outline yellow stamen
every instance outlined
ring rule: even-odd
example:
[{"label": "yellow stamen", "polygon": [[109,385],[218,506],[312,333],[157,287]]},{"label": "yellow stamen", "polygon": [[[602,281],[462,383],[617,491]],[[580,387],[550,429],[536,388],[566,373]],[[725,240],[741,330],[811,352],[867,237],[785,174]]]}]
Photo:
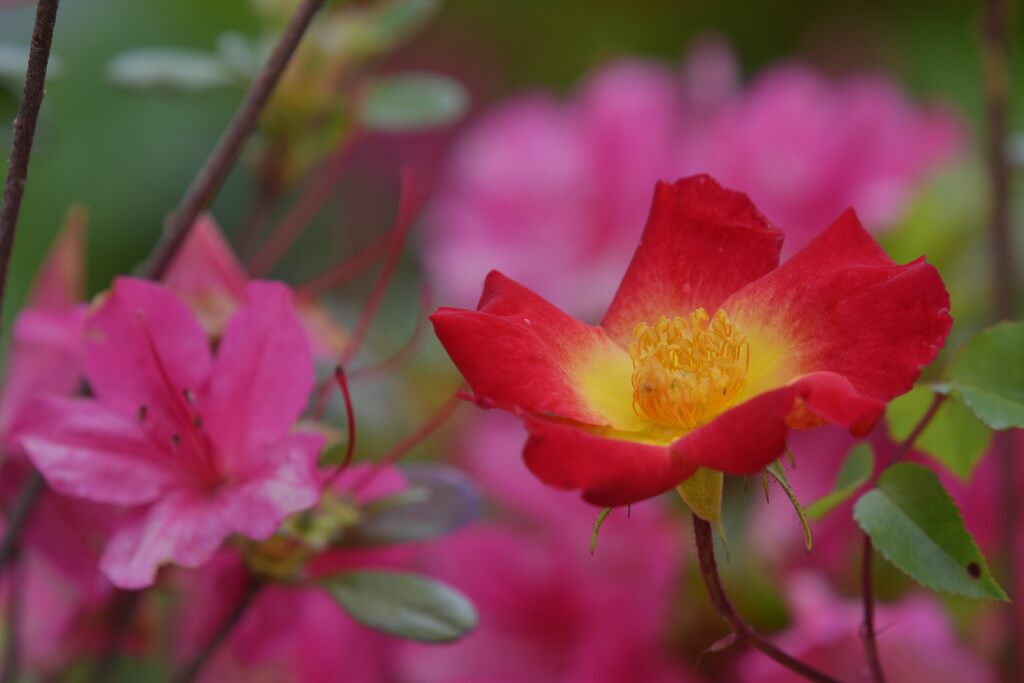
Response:
[{"label": "yellow stamen", "polygon": [[730,322],[724,311],[719,310],[712,320],[703,308],[699,308],[686,319],[681,317],[671,319],[662,316],[652,327],[641,321],[634,330],[635,341],[628,348],[633,364],[632,384],[634,392],[633,407],[636,414],[663,425],[692,429],[709,420],[727,407],[745,387],[749,366],[749,346],[744,335]]}]

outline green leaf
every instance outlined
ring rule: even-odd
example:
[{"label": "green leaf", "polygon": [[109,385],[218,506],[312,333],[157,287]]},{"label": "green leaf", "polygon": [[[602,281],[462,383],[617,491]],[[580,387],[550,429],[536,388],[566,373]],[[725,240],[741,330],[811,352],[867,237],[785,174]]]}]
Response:
[{"label": "green leaf", "polygon": [[721,514],[724,479],[723,472],[707,468],[699,468],[692,476],[677,486],[677,491],[694,515],[712,524],[722,541],[727,545]]},{"label": "green leaf", "polygon": [[805,513],[789,483],[784,471],[779,461],[775,461],[766,467],[765,471],[773,477],[782,488],[788,497],[796,512],[804,532],[806,549],[810,552],[813,545],[813,539],[811,530]]},{"label": "green leaf", "polygon": [[409,73],[382,79],[371,84],[358,104],[358,119],[366,128],[390,132],[409,132],[448,124],[459,118],[468,107],[469,97],[463,86],[454,79],[439,74],[419,73]]},{"label": "green leaf", "polygon": [[952,390],[963,396],[965,402],[977,416],[989,426],[997,430],[1024,426],[1024,322],[1004,322],[982,331],[975,335],[958,354],[950,366],[947,375],[948,381],[939,387],[940,390]]},{"label": "green leaf", "polygon": [[614,508],[609,507],[602,510],[596,519],[594,524],[590,546],[590,554],[593,555],[595,553],[599,534],[601,528],[613,509]]},{"label": "green leaf", "polygon": [[462,471],[449,466],[434,464],[417,464],[404,466],[402,470],[410,487],[398,495],[378,500],[362,509],[363,517],[358,524],[345,529],[344,535],[334,544],[348,546],[371,546],[428,540],[453,532],[479,517],[483,507],[482,499],[470,480]]},{"label": "green leaf", "polygon": [[927,468],[913,463],[899,463],[886,470],[878,480],[877,488],[870,490],[859,499],[854,508],[854,518],[871,539],[875,547],[887,560],[923,585],[934,590],[979,599],[1008,600],[1007,596],[991,575],[986,562],[963,523],[959,510],[940,482],[936,474]]},{"label": "green leaf", "polygon": [[114,57],[108,65],[107,75],[112,82],[123,87],[143,89],[162,89],[176,91],[202,91],[236,85],[239,81],[237,75],[218,55],[204,52],[169,48],[145,48],[124,52]]},{"label": "green leaf", "polygon": [[[959,396],[952,396],[944,402],[915,443],[915,449],[925,452],[963,480],[969,480],[975,466],[985,452],[991,439],[991,430],[968,409]],[[897,442],[906,439],[931,405],[935,395],[929,387],[919,386],[890,403],[886,416],[892,436]]]},{"label": "green leaf", "polygon": [[836,507],[848,499],[862,486],[867,482],[871,475],[874,465],[873,451],[869,445],[864,443],[859,443],[853,447],[847,456],[836,478],[833,491],[804,508],[805,512],[810,519],[817,521],[822,519]]},{"label": "green leaf", "polygon": [[464,636],[476,626],[478,618],[474,606],[462,593],[447,585],[426,577],[409,573],[388,571],[353,571],[333,575],[318,582],[350,617],[364,625],[391,635],[416,641],[436,643],[454,641]]}]

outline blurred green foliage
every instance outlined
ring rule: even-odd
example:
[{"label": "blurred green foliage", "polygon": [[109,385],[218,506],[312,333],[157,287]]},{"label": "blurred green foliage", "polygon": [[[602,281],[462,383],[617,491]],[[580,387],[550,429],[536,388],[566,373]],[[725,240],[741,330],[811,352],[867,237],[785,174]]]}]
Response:
[{"label": "blurred green foliage", "polygon": [[[831,73],[865,68],[890,72],[920,96],[948,100],[977,122],[981,120],[977,8],[967,3],[914,1],[897,3],[847,1],[823,4],[804,0],[784,0],[767,3],[586,0],[560,1],[450,0],[418,38],[388,58],[383,68],[434,69],[456,75],[470,85],[477,108],[519,89],[539,87],[568,88],[590,68],[609,58],[630,53],[678,62],[693,37],[713,31],[734,43],[747,75],[766,63],[785,58],[803,59]],[[211,51],[226,30],[256,38],[262,25],[246,0],[152,0],[143,4],[121,0],[89,0],[62,4],[54,47],[63,64],[62,74],[50,82],[17,243],[5,319],[9,320],[23,298],[31,276],[71,202],[84,202],[91,211],[89,258],[91,292],[101,288],[115,273],[127,271],[142,259],[158,233],[164,215],[173,208],[230,115],[240,95],[231,91],[172,96],[121,90],[105,78],[109,60],[126,50],[162,46]],[[252,187],[247,170],[235,172],[215,204],[217,217],[231,233],[245,214]],[[33,19],[31,7],[0,12],[0,42],[26,44]],[[13,115],[15,83],[0,86],[0,116]],[[374,197],[393,203],[393,187]],[[4,158],[10,135],[0,135]],[[1015,71],[1024,71],[1018,50]],[[1015,120],[1020,123],[1023,107],[1017,106]],[[1021,105],[1023,92],[1014,93]]]}]

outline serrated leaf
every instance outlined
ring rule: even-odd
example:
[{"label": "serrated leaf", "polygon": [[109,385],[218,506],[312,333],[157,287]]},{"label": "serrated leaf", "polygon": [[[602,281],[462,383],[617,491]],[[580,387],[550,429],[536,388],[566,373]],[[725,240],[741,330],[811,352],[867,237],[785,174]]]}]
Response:
[{"label": "serrated leaf", "polygon": [[[947,399],[915,442],[915,448],[931,456],[964,481],[969,479],[977,463],[984,454],[991,439],[991,431],[963,402],[959,396],[954,395]],[[893,400],[887,410],[886,417],[892,437],[898,441],[905,440],[932,404],[935,394],[927,386],[918,386],[908,393]]]},{"label": "serrated leaf", "polygon": [[967,405],[986,424],[996,430],[1024,427],[1024,322],[1004,322],[982,331],[975,335],[956,356],[949,368],[946,382],[939,386],[939,390],[951,390],[961,394]]},{"label": "serrated leaf", "polygon": [[398,495],[377,501],[362,509],[363,517],[359,523],[346,529],[343,537],[333,544],[361,547],[429,540],[453,532],[479,517],[484,504],[472,482],[463,472],[453,467],[435,464],[418,464],[402,467],[410,487]]},{"label": "serrated leaf", "polygon": [[979,599],[1009,600],[1005,593],[992,576],[985,560],[971,536],[964,526],[960,512],[934,472],[922,466],[911,463],[899,463],[886,470],[878,480],[877,487],[864,494],[854,506],[854,517],[860,526],[870,537],[875,547],[887,560],[924,586],[934,590]]},{"label": "serrated leaf", "polygon": [[871,447],[865,443],[859,443],[854,446],[844,461],[837,476],[833,491],[803,508],[809,518],[817,521],[823,518],[836,507],[848,499],[862,486],[868,481],[872,473],[874,465],[874,456]]},{"label": "serrated leaf", "polygon": [[477,613],[469,599],[459,591],[441,582],[411,573],[387,571],[352,571],[326,577],[317,581],[350,617],[364,625],[394,636],[424,642],[437,643],[454,641],[468,634],[477,624]]},{"label": "serrated leaf", "polygon": [[371,84],[359,101],[357,113],[360,123],[367,128],[386,132],[406,132],[426,129],[451,123],[463,115],[468,106],[469,96],[465,89],[458,81],[443,75],[424,73],[410,73],[383,78]]},{"label": "serrated leaf", "polygon": [[231,86],[238,83],[237,76],[219,55],[198,51],[170,48],[144,48],[120,53],[108,64],[107,77],[118,86],[142,89],[161,89],[177,91],[201,91]]},{"label": "serrated leaf", "polygon": [[766,467],[765,471],[771,475],[785,492],[796,512],[803,529],[806,549],[809,553],[813,546],[813,536],[805,513],[795,493],[790,485],[783,469],[779,461],[775,461]]}]

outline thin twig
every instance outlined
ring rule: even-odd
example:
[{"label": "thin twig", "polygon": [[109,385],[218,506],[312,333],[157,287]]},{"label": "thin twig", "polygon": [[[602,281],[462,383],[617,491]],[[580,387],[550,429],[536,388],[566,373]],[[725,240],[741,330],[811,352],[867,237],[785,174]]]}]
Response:
[{"label": "thin twig", "polygon": [[[873,562],[874,548],[870,536],[864,534],[863,539],[862,576],[862,596],[863,610],[862,635],[864,642],[866,656],[874,683],[886,683],[877,644],[877,634],[874,621],[875,602],[873,588]],[[889,460],[889,464],[899,461],[909,453],[918,439],[935,417],[947,398],[945,394],[936,393],[931,404],[911,431],[897,447]],[[876,471],[881,471],[884,467],[879,467]]]},{"label": "thin twig", "polygon": [[713,605],[733,631],[738,642],[745,642],[788,669],[809,680],[821,683],[839,683],[838,679],[832,677],[789,655],[757,633],[736,611],[725,593],[718,572],[714,551],[711,525],[693,514],[693,526],[701,573]]},{"label": "thin twig", "polygon": [[273,231],[252,261],[249,271],[255,277],[263,277],[271,270],[306,228],[329,198],[346,170],[355,145],[355,137],[351,135],[343,141],[325,163],[302,195],[289,212]]},{"label": "thin twig", "polygon": [[239,600],[205,645],[173,676],[172,683],[190,683],[195,680],[204,667],[239,623],[259,593],[264,584],[260,579],[250,576]]},{"label": "thin twig", "polygon": [[[992,261],[992,285],[993,307],[996,320],[1013,319],[1016,310],[1015,289],[1017,282],[1012,235],[1012,218],[1010,190],[1011,172],[1007,149],[1011,85],[1009,47],[1011,22],[1009,17],[1010,5],[1007,0],[985,0],[981,47],[982,51],[987,122],[986,152],[990,190],[991,214],[989,232]],[[994,438],[995,455],[1000,471],[1000,505],[1002,513],[1002,546],[1005,550],[1007,576],[1015,579],[1018,575],[1019,542],[1016,532],[1018,524],[1016,483],[1020,481],[1013,433],[999,431]],[[1024,627],[1018,608],[1009,606],[1009,629],[1003,647],[1002,666],[1006,680],[1016,680],[1024,663],[1017,647]]]},{"label": "thin twig", "polygon": [[0,573],[10,561],[17,555],[21,536],[30,520],[37,503],[45,489],[44,479],[34,468],[27,476],[19,491],[6,520],[7,524],[4,535],[0,542]]},{"label": "thin twig", "polygon": [[94,669],[90,680],[94,683],[103,683],[111,679],[116,670],[115,666],[127,635],[140,605],[144,594],[144,590],[126,590],[120,589],[115,591],[110,600],[110,614],[107,641]]},{"label": "thin twig", "polygon": [[873,562],[874,548],[870,536],[864,533],[863,546],[862,571],[862,589],[864,613],[863,628],[862,634],[869,667],[874,683],[886,683],[886,680],[878,651],[874,615],[873,570]]},{"label": "thin twig", "polygon": [[13,142],[0,211],[0,310],[1,314],[10,260],[24,192],[39,113],[45,94],[45,82],[58,6],[58,0],[39,0],[37,7],[22,100],[13,125]]},{"label": "thin twig", "polygon": [[351,257],[333,266],[326,271],[317,275],[296,287],[297,294],[306,298],[313,298],[328,290],[341,286],[363,273],[379,259],[386,252],[391,240],[391,232],[382,235],[376,239],[369,245]]},{"label": "thin twig", "polygon": [[20,561],[13,569],[11,573],[11,580],[7,618],[7,631],[4,649],[4,659],[0,675],[0,683],[13,683],[18,680],[20,665],[20,633],[23,610],[25,569]]},{"label": "thin twig", "polygon": [[168,219],[163,236],[145,268],[145,274],[154,279],[160,279],[170,265],[196,219],[210,203],[243,149],[245,143],[255,128],[262,112],[313,17],[327,0],[303,0],[279,39],[263,69],[251,86],[229,125],[183,197],[178,207]]}]

